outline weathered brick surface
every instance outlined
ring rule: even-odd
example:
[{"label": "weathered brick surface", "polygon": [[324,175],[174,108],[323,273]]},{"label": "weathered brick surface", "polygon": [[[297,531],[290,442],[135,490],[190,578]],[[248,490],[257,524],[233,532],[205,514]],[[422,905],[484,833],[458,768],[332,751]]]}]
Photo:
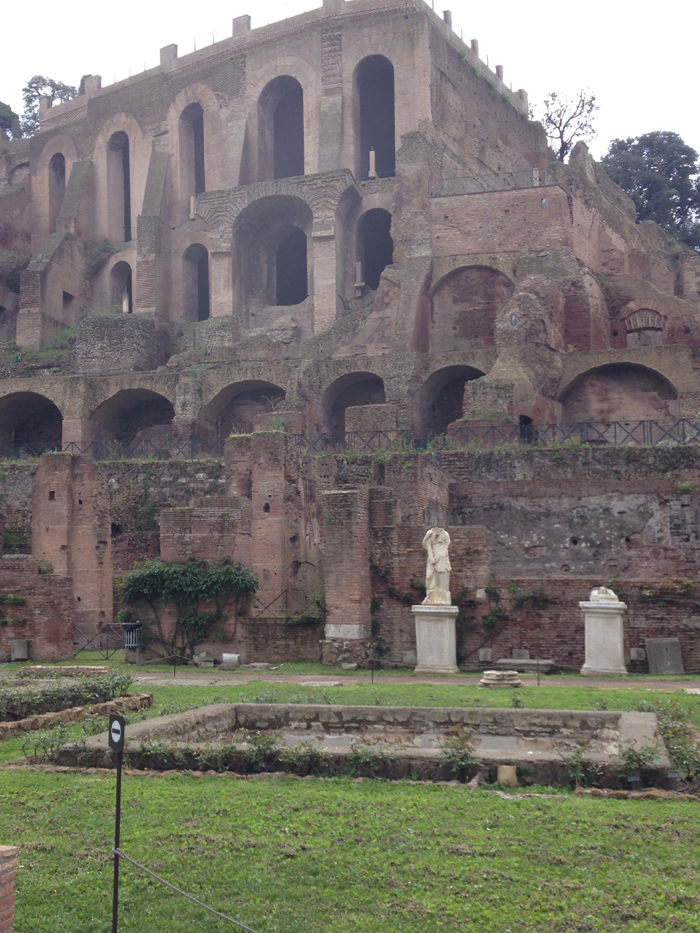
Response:
[{"label": "weathered brick surface", "polygon": [[2,618],[0,626],[0,650],[10,654],[11,639],[29,639],[29,657],[34,660],[55,661],[73,657],[73,628],[74,622],[72,581],[69,577],[56,575],[40,562],[29,558],[6,558],[0,559],[0,591],[3,595],[22,597],[26,602],[22,605],[6,605],[2,607]]},{"label": "weathered brick surface", "polygon": [[15,894],[16,870],[20,848],[16,846],[0,845],[0,933],[13,933],[15,913]]}]

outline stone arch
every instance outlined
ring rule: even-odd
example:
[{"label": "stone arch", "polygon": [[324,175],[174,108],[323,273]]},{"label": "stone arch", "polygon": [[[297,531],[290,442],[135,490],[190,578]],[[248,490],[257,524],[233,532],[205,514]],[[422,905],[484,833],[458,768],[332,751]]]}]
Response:
[{"label": "stone arch", "polygon": [[[362,59],[357,65],[354,72],[355,110],[355,165],[357,177],[364,180],[370,177],[390,177],[395,175],[396,156],[394,66],[388,58],[382,55],[371,55]],[[370,175],[370,150],[374,150],[375,174]]]},{"label": "stone arch", "polygon": [[53,449],[61,449],[63,415],[55,402],[43,395],[33,392],[14,392],[0,398],[0,446],[16,450],[23,447],[37,454]]},{"label": "stone arch", "polygon": [[188,86],[178,93],[168,111],[167,121],[173,137],[172,154],[177,160],[176,176],[179,192],[178,201],[183,212],[189,215],[190,197],[218,187],[218,169],[207,156],[218,128],[217,121],[220,105],[215,93],[205,85],[197,83]]},{"label": "stone arch", "polygon": [[632,311],[623,318],[626,338],[626,347],[633,348],[663,345],[663,333],[667,318],[658,311],[650,308],[639,308]]},{"label": "stone arch", "polygon": [[[59,133],[51,138],[43,148],[38,158],[32,184],[33,200],[37,210],[38,238],[42,239],[57,230],[57,222],[70,173],[73,165],[78,158],[77,148],[73,138],[64,133]],[[58,177],[57,170],[59,166],[62,178]]]},{"label": "stone arch", "polygon": [[504,273],[487,266],[463,266],[445,275],[437,284],[432,293],[429,329],[430,353],[488,348],[495,346],[495,318],[515,291],[515,284]]},{"label": "stone arch", "polygon": [[129,262],[124,260],[120,260],[111,267],[109,274],[110,280],[110,308],[117,307],[127,313],[133,313],[133,281],[132,268]]},{"label": "stone arch", "polygon": [[64,198],[66,186],[66,161],[63,153],[58,152],[54,155],[49,164],[49,233],[56,233],[57,225],[57,221]]},{"label": "stone arch", "polygon": [[275,195],[259,199],[240,212],[234,225],[235,253],[234,279],[239,305],[246,309],[252,319],[255,313],[250,310],[272,305],[297,305],[314,291],[311,280],[312,264],[307,259],[313,218],[310,207],[301,199],[285,195]]},{"label": "stone arch", "polygon": [[373,373],[364,371],[347,373],[335,380],[326,390],[323,396],[323,411],[326,430],[334,443],[343,442],[345,435],[345,412],[348,407],[366,405],[385,404],[386,398],[383,378]]},{"label": "stone arch", "polygon": [[161,442],[170,436],[170,429],[174,416],[174,408],[169,399],[157,392],[147,389],[132,388],[120,390],[95,408],[89,420],[103,427],[107,436],[119,442],[126,443],[143,440],[150,440],[156,443]]},{"label": "stone arch", "polygon": [[[117,244],[133,242],[136,220],[141,208],[146,177],[150,156],[150,139],[146,139],[138,122],[130,113],[118,113],[105,121],[98,134],[94,151],[96,232]],[[125,184],[125,170],[128,155],[128,193]],[[125,233],[129,233],[131,238],[125,240]]]},{"label": "stone arch", "polygon": [[[249,147],[244,161],[248,163],[244,169],[241,184],[262,180],[258,163],[259,151],[259,142],[262,137],[259,102],[264,91],[275,79],[283,77],[294,79],[301,86],[303,103],[303,137],[306,142],[319,138],[319,107],[313,105],[313,101],[318,101],[320,93],[320,81],[318,73],[304,60],[290,55],[270,60],[252,74],[247,84]],[[318,148],[306,143],[304,147],[303,174],[312,174],[318,170]],[[272,177],[271,173],[265,180]]]},{"label": "stone arch", "polygon": [[446,433],[448,425],[462,417],[465,383],[486,375],[481,370],[465,365],[454,365],[437,370],[428,377],[419,392],[416,418],[416,433],[420,436]]},{"label": "stone arch", "polygon": [[214,433],[218,437],[226,438],[232,434],[241,434],[252,433],[256,426],[256,419],[261,415],[273,411],[276,405],[285,399],[286,391],[278,385],[264,380],[246,380],[223,387],[201,411],[200,418],[207,433]]},{"label": "stone arch", "polygon": [[390,233],[392,220],[392,214],[384,208],[371,208],[363,213],[360,217],[357,226],[357,262],[361,264],[362,276],[361,280],[371,290],[376,290],[379,286],[379,281],[381,274],[387,266],[393,264],[393,240]]},{"label": "stone arch", "polygon": [[182,260],[182,276],[183,320],[199,322],[208,319],[210,315],[210,287],[209,254],[207,249],[202,243],[193,243],[185,250]]},{"label": "stone arch", "polygon": [[645,420],[662,421],[677,420],[680,411],[677,391],[670,381],[657,371],[642,365],[627,363],[611,363],[589,370],[579,375],[561,394],[562,410],[562,419],[565,423],[592,422],[632,422]]},{"label": "stone arch", "polygon": [[304,96],[302,86],[298,80],[288,75],[280,75],[269,82],[263,90],[258,101],[258,182],[303,175],[305,143],[304,132]]}]

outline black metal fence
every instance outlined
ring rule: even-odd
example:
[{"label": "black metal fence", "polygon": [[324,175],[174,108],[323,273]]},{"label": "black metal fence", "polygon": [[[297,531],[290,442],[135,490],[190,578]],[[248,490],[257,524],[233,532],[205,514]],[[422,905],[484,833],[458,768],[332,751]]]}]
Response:
[{"label": "black metal fence", "polygon": [[[437,452],[471,446],[494,447],[511,444],[547,447],[565,445],[616,446],[686,446],[700,443],[700,421],[682,419],[672,422],[643,421],[587,422],[553,424],[538,426],[531,424],[471,424],[458,427],[447,434],[437,434],[421,437],[408,430],[393,432],[347,432],[341,440],[324,433],[319,435],[293,434],[289,436],[292,445],[306,452],[321,453],[334,450],[358,453],[397,449],[431,450]],[[96,460],[121,459],[152,460],[220,458],[224,456],[225,437],[207,443],[195,438],[179,441],[167,440],[159,444],[149,441],[129,443],[97,441],[83,445],[75,444],[0,445],[0,459],[18,460],[36,458],[47,452],[64,452],[91,456]]]}]

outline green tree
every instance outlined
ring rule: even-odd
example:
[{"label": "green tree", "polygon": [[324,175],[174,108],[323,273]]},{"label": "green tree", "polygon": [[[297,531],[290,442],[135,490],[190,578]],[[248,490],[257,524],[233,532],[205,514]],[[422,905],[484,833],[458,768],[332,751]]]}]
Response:
[{"label": "green tree", "polygon": [[[225,558],[219,566],[203,560],[191,559],[183,563],[156,559],[136,563],[133,569],[116,580],[120,600],[129,606],[144,600],[150,605],[154,614],[155,628],[150,634],[171,653],[191,657],[195,646],[209,635],[214,625],[225,620],[227,611],[231,608],[236,612],[256,591],[259,585],[257,575]],[[162,613],[169,602],[175,611],[175,627],[166,626]]]},{"label": "green tree", "polygon": [[75,98],[78,92],[76,88],[40,75],[35,75],[30,79],[22,90],[22,94],[25,106],[21,119],[21,128],[24,136],[31,136],[39,131],[39,106],[41,97],[48,96],[53,104],[54,100],[60,103]]},{"label": "green tree", "polygon": [[573,99],[552,91],[544,98],[543,111],[540,118],[536,110],[531,111],[531,118],[540,119],[545,129],[545,133],[557,160],[563,162],[577,141],[586,141],[594,138],[596,134],[593,124],[593,115],[598,109],[595,94],[581,89]]},{"label": "green tree", "polygon": [[15,138],[19,138],[22,134],[18,115],[12,110],[10,106],[0,101],[0,138],[2,138],[2,131],[9,133]]},{"label": "green tree", "polygon": [[680,135],[672,132],[655,131],[633,138],[612,140],[607,155],[600,161],[607,173],[635,202],[638,220],[651,220],[688,245],[700,250],[700,161],[697,152],[684,142]]}]

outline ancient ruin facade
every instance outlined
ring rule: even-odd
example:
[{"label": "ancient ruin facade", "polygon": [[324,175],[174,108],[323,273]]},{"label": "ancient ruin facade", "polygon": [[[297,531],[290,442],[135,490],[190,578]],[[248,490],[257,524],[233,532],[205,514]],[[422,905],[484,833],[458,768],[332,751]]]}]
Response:
[{"label": "ancient ruin facade", "polygon": [[[8,458],[57,450],[37,463],[14,461],[2,479],[5,524],[34,562],[72,585],[74,623],[86,633],[113,619],[113,575],[143,556],[235,558],[261,576],[257,615],[232,627],[216,650],[243,646],[252,657],[363,657],[377,638],[388,661],[409,663],[413,650],[409,583],[421,577],[420,541],[432,520],[450,525],[456,591],[551,586],[536,650],[576,665],[581,651],[569,637],[580,594],[602,580],[661,581],[697,575],[697,516],[692,490],[694,450],[663,461],[693,427],[700,408],[700,256],[674,243],[653,223],[636,224],[634,205],[579,144],[567,164],[550,164],[542,126],[528,119],[527,93],[508,89],[500,65],[493,71],[423,0],[325,0],[320,9],[251,31],[249,16],[236,18],[229,38],[182,57],[174,45],[161,49],[159,67],[103,88],[99,76],[84,76],[76,99],[41,109],[41,131],[31,139],[0,142],[0,336],[5,342],[0,383],[0,447]],[[282,627],[280,619],[307,605],[325,592],[325,628]],[[539,435],[558,436],[595,446],[583,454],[564,448],[526,457],[522,450]],[[469,662],[495,634],[464,628],[461,660]],[[469,444],[517,442],[490,465]],[[498,629],[504,652],[529,639],[504,623]],[[666,445],[621,459],[623,443]],[[638,635],[659,629],[640,608]],[[482,596],[476,619],[494,614]]]}]

